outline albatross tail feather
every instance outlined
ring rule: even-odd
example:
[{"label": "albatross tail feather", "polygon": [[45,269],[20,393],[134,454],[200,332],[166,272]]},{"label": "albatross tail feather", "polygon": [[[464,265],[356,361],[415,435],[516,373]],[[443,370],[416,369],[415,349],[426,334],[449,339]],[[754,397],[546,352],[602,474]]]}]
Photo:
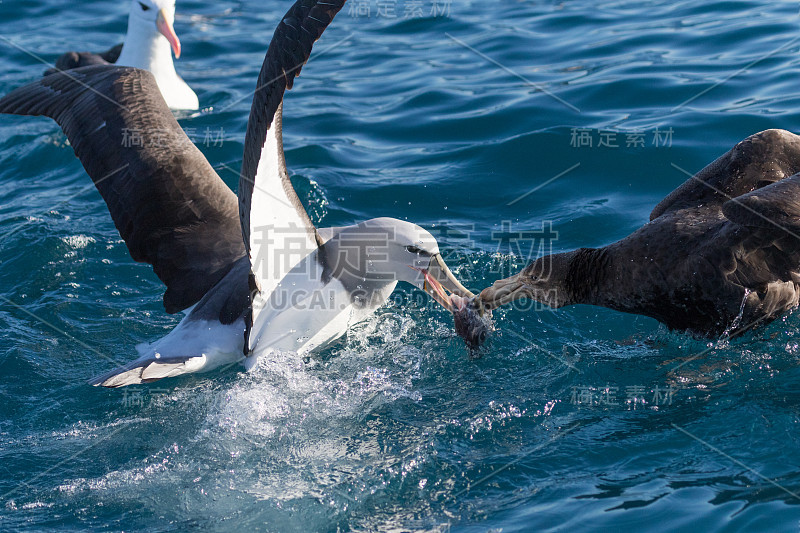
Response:
[{"label": "albatross tail feather", "polygon": [[136,384],[149,383],[163,378],[177,376],[182,374],[195,372],[204,367],[206,360],[206,355],[191,356],[157,357],[153,355],[140,358],[124,366],[118,368],[89,380],[90,385],[113,388]]}]

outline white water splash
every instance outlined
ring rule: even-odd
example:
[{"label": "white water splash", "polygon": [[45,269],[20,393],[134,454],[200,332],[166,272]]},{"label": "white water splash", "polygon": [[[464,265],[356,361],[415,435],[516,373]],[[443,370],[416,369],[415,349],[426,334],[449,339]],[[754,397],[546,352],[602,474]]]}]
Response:
[{"label": "white water splash", "polygon": [[740,309],[738,314],[734,319],[729,327],[725,329],[721,336],[722,339],[728,340],[732,332],[735,332],[739,328],[743,316],[744,310],[748,296],[752,292],[749,288],[745,288],[743,297],[740,305]]},{"label": "white water splash", "polygon": [[63,242],[74,249],[82,249],[87,247],[91,243],[97,242],[93,237],[92,237],[81,234],[62,238]]}]

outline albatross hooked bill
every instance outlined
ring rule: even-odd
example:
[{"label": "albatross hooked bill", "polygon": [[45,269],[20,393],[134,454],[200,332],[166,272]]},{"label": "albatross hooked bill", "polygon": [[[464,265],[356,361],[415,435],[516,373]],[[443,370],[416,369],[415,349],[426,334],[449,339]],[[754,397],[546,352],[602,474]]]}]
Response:
[{"label": "albatross hooked bill", "polygon": [[158,14],[156,23],[158,30],[169,42],[176,59],[180,58],[181,52],[181,43],[176,33],[164,8],[162,8]]},{"label": "albatross hooked bill", "polygon": [[421,272],[425,278],[421,288],[446,309],[451,312],[455,311],[454,305],[450,297],[447,292],[466,298],[472,298],[474,295],[460,283],[443,260],[440,254],[436,254],[431,257],[430,263],[427,268],[423,268],[411,267]]}]

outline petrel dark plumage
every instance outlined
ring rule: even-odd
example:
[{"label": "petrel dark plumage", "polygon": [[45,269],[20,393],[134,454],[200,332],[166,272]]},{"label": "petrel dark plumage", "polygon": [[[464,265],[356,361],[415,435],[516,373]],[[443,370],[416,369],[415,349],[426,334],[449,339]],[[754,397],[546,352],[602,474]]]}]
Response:
[{"label": "petrel dark plumage", "polygon": [[647,224],[624,239],[601,248],[585,248],[537,259],[515,276],[499,281],[482,292],[480,297],[488,307],[495,308],[519,298],[531,298],[555,308],[575,304],[591,304],[652,317],[666,324],[669,328],[706,336],[740,333],[758,324],[770,321],[797,306],[800,293],[800,137],[784,130],[768,130],[749,137],[685,182],[656,206]]}]

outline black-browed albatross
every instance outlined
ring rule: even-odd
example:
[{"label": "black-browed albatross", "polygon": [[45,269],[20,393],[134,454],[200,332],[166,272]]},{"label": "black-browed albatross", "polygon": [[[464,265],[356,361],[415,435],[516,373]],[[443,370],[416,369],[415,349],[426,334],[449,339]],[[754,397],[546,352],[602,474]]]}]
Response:
[{"label": "black-browed albatross", "polygon": [[182,110],[196,110],[199,106],[198,98],[195,93],[176,72],[172,56],[172,51],[178,59],[181,53],[181,43],[173,27],[175,15],[175,0],[131,0],[127,33],[124,42],[102,53],[80,52],[67,52],[58,58],[54,69],[48,70],[46,75],[58,70],[68,70],[96,64],[111,64],[134,67],[152,72],[164,99],[171,109]]},{"label": "black-browed albatross", "polygon": [[521,298],[530,298],[555,308],[575,304],[590,304],[653,317],[673,329],[704,336],[735,335],[776,318],[798,305],[800,292],[800,136],[781,130],[768,130],[748,137],[672,192],[653,209],[648,223],[627,237],[601,248],[585,248],[539,258],[514,276],[498,281],[481,293],[480,298],[487,307],[495,308]]},{"label": "black-browed albatross", "polygon": [[[199,371],[242,360],[249,366],[261,354],[270,350],[307,352],[327,345],[384,303],[399,280],[415,284],[451,311],[460,298],[472,296],[445,266],[433,235],[413,223],[384,217],[341,228],[315,229],[292,187],[285,164],[281,136],[282,97],[308,58],[314,43],[344,4],[344,0],[298,0],[276,28],[259,76],[247,127],[238,200],[176,122],[156,89],[154,76],[145,70],[107,65],[90,66],[51,75],[0,98],[0,112],[24,115],[45,115],[57,120],[106,203],[114,221],[134,260],[150,263],[167,288],[163,304],[170,314],[186,309],[188,314],[167,336],[140,350],[141,358],[94,379],[91,383],[111,387],[147,382],[170,376]],[[144,142],[135,144],[121,142],[125,130],[140,130]],[[149,143],[151,135],[158,135],[158,144]]]}]

